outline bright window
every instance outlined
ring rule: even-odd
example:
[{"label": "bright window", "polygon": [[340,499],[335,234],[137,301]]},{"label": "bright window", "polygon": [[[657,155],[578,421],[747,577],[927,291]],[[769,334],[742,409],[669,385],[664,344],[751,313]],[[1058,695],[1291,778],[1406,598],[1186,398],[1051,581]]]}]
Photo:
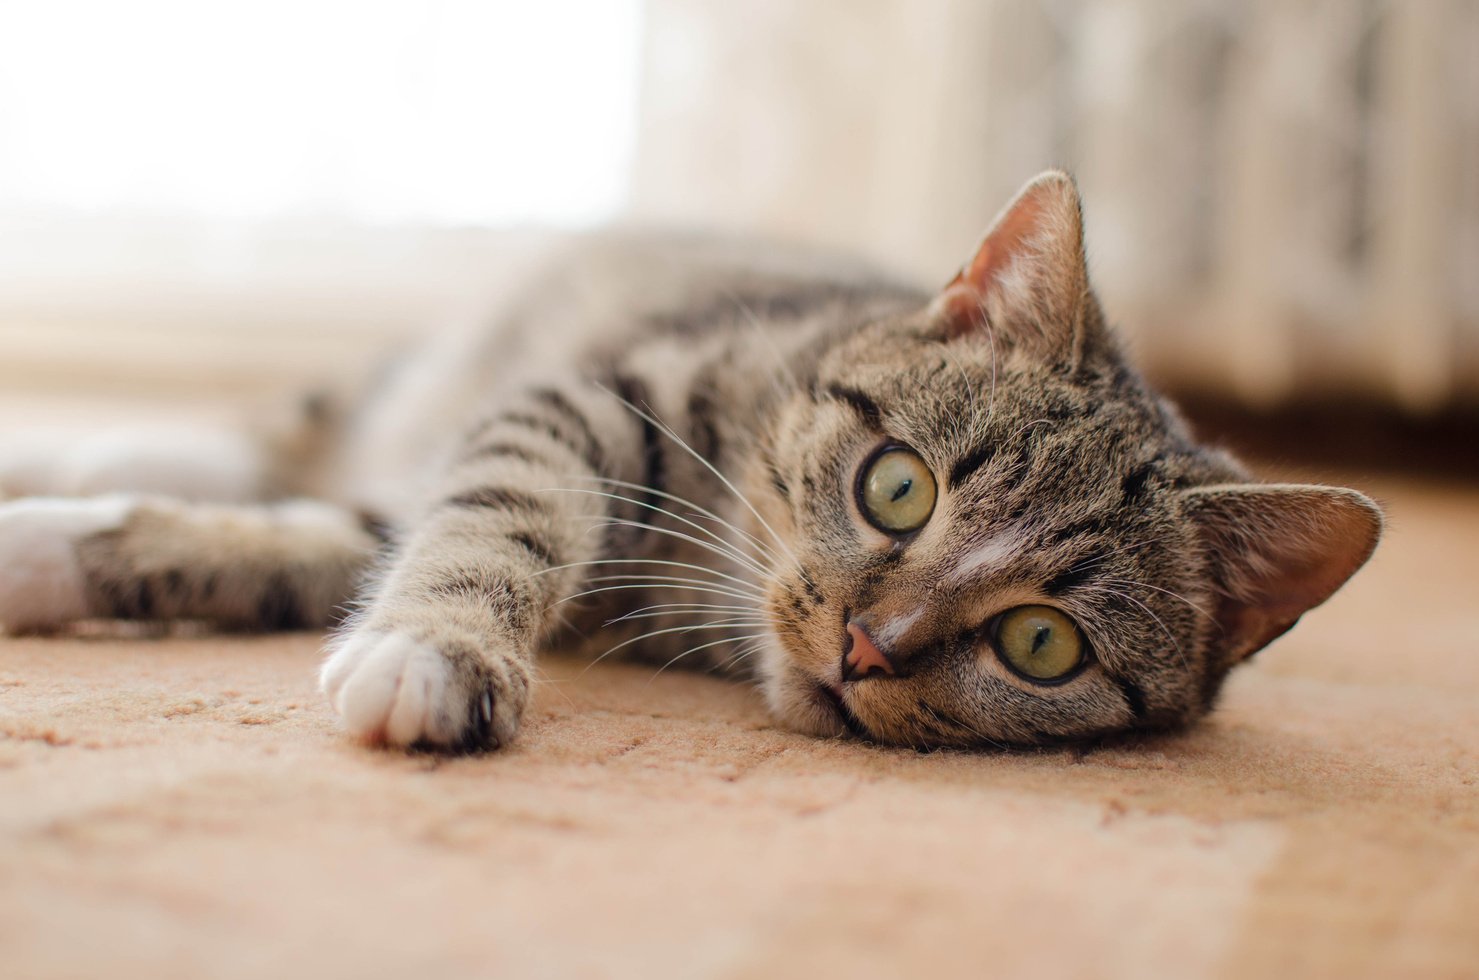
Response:
[{"label": "bright window", "polygon": [[635,127],[641,0],[248,0],[10,0],[0,6],[0,209],[58,209],[234,219],[328,216],[364,221],[450,224],[587,223],[610,215],[623,204]]}]

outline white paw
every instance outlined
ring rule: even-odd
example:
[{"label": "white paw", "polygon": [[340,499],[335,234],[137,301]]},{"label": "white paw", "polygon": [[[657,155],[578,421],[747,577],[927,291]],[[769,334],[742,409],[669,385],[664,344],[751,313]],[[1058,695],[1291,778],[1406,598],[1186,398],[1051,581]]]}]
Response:
[{"label": "white paw", "polygon": [[76,556],[76,545],[89,535],[121,527],[135,502],[126,496],[79,500],[32,498],[0,504],[0,622],[10,633],[50,628],[85,618],[88,612],[85,576]]},{"label": "white paw", "polygon": [[490,665],[468,657],[456,661],[432,645],[400,632],[381,633],[365,631],[352,634],[341,640],[320,671],[320,686],[351,735],[367,742],[402,746],[425,745],[438,748],[464,750],[496,747],[513,738],[528,691],[510,687],[506,673],[489,669]]}]

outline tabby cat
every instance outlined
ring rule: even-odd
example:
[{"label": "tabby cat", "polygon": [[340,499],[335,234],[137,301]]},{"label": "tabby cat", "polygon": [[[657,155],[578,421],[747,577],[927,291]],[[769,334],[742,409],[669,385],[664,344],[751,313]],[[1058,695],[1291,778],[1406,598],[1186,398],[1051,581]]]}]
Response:
[{"label": "tabby cat", "polygon": [[[538,651],[555,647],[701,667],[756,680],[780,724],[821,737],[852,735],[911,747],[1045,744],[1185,724],[1207,712],[1228,672],[1328,597],[1370,556],[1383,526],[1376,504],[1348,488],[1254,483],[1230,455],[1198,445],[1174,409],[1128,366],[1087,279],[1078,192],[1062,172],[1035,178],[999,216],[968,263],[940,293],[924,294],[843,259],[698,237],[597,235],[565,252],[485,328],[444,338],[401,366],[351,411],[310,405],[298,444],[274,443],[260,502],[218,503],[131,494],[14,500],[0,508],[0,619],[13,631],[49,629],[83,618],[197,619],[241,629],[338,626],[321,672],[321,687],[350,734],[368,742],[459,751],[491,749],[514,740],[531,695]],[[201,487],[218,461],[198,454],[180,462],[180,481]]]}]

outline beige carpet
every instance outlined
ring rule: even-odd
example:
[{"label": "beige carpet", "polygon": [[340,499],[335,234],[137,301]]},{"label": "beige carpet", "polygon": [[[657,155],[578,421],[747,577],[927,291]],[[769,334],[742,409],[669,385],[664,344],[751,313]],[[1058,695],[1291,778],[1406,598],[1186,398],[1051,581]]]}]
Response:
[{"label": "beige carpet", "polygon": [[0,977],[690,977],[1059,976],[1092,977],[1479,977],[1479,490],[1355,480],[1390,504],[1394,529],[1374,563],[1350,588],[1236,677],[1217,716],[1189,735],[1085,752],[923,755],[847,742],[816,742],[774,730],[752,692],[700,676],[552,661],[518,748],[493,757],[450,760],[368,751],[343,742],[313,688],[317,638],[0,641]]}]

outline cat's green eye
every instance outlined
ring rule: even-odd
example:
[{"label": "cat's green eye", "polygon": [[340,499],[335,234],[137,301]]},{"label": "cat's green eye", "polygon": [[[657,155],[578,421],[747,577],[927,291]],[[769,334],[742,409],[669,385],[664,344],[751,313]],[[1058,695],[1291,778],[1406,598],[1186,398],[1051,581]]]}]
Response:
[{"label": "cat's green eye", "polygon": [[901,534],[916,530],[929,521],[936,501],[937,489],[932,472],[920,457],[910,449],[898,446],[887,449],[871,458],[862,472],[858,490],[859,503],[863,514],[871,524],[888,533]]},{"label": "cat's green eye", "polygon": [[1084,661],[1086,644],[1080,631],[1072,619],[1057,609],[1041,605],[1029,605],[1010,610],[998,617],[994,631],[995,646],[1001,658],[1013,671],[1030,680],[1044,682],[1061,680],[1073,673]]}]

